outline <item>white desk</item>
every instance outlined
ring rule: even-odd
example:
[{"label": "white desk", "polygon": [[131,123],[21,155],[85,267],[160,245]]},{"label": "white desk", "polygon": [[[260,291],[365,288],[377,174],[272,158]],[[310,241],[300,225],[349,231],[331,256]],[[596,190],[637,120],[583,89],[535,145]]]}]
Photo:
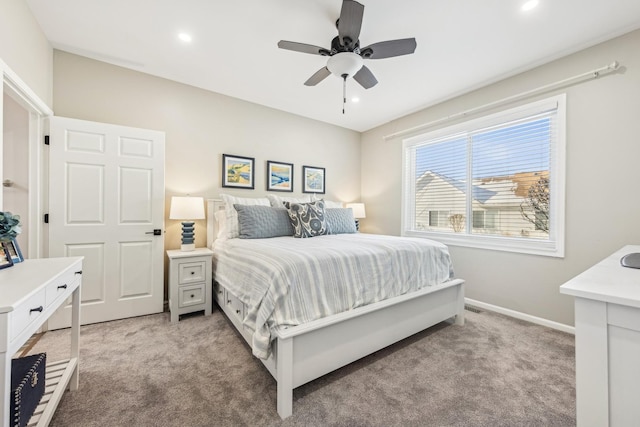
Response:
[{"label": "white desk", "polygon": [[620,266],[620,258],[627,253],[640,252],[640,246],[624,246],[623,248],[561,286],[559,292],[575,296],[576,387],[577,403],[577,426],[621,426],[640,425],[640,405],[638,399],[640,395],[640,269],[627,268]]},{"label": "white desk", "polygon": [[11,370],[11,359],[25,343],[44,323],[71,296],[72,300],[71,359],[60,361],[47,361],[46,372],[46,388],[44,397],[30,421],[29,425],[45,426],[49,423],[65,389],[77,390],[78,386],[80,297],[82,270],[82,257],[26,260],[6,269],[0,270],[0,427],[10,426],[9,413]]}]

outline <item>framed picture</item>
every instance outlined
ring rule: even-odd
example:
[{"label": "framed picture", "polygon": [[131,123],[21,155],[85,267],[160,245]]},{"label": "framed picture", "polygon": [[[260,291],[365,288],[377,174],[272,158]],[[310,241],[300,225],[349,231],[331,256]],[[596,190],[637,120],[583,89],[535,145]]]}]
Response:
[{"label": "framed picture", "polygon": [[254,189],[254,168],[255,160],[254,158],[223,154],[222,181],[222,187],[242,188],[249,189]]},{"label": "framed picture", "polygon": [[6,268],[12,266],[13,264],[12,258],[11,258],[7,249],[4,243],[0,246],[0,269]]},{"label": "framed picture", "polygon": [[8,252],[11,259],[14,264],[24,261],[24,258],[21,251],[16,239],[12,239],[12,241],[3,243],[3,244]]},{"label": "framed picture", "polygon": [[267,161],[267,191],[274,191],[293,192],[293,164],[273,161]]},{"label": "framed picture", "polygon": [[303,193],[312,193],[325,194],[325,168],[310,166],[303,166]]}]

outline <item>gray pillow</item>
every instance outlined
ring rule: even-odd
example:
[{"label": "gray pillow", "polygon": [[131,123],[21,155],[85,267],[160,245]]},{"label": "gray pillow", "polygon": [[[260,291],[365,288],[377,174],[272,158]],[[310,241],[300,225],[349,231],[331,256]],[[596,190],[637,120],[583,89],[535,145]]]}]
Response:
[{"label": "gray pillow", "polygon": [[357,230],[352,209],[350,208],[328,208],[324,210],[331,234],[357,233]]},{"label": "gray pillow", "polygon": [[239,232],[239,238],[244,239],[255,239],[285,236],[292,236],[294,233],[287,210],[283,208],[273,208],[270,206],[233,204],[238,214]]},{"label": "gray pillow", "polygon": [[305,238],[329,234],[329,229],[325,215],[324,202],[321,200],[309,203],[284,203],[288,208],[289,216],[294,230],[293,237]]}]

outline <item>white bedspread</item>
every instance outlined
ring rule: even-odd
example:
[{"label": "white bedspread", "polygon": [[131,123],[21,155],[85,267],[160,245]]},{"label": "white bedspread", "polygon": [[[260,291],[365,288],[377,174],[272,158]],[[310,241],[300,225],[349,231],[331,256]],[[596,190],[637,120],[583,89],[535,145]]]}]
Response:
[{"label": "white bedspread", "polygon": [[358,233],[322,236],[304,239],[285,237],[262,239],[241,239],[219,240],[214,243],[214,279],[239,298],[248,308],[244,321],[245,325],[253,330],[253,355],[268,359],[272,337],[271,330],[277,326],[294,326],[446,281],[453,277],[452,267],[447,247],[441,243],[424,239],[365,234]]}]

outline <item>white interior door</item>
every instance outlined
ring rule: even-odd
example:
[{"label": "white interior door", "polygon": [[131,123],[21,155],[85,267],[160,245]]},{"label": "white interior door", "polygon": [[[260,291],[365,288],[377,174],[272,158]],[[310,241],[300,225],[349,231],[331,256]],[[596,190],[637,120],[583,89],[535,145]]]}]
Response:
[{"label": "white interior door", "polygon": [[[164,286],[163,274],[164,248],[164,133],[160,132],[53,116],[50,120],[49,198],[49,257],[84,256],[83,271],[81,323],[86,324],[161,312],[163,308]],[[68,306],[60,309],[49,321],[49,329],[70,326],[70,310]]]}]

